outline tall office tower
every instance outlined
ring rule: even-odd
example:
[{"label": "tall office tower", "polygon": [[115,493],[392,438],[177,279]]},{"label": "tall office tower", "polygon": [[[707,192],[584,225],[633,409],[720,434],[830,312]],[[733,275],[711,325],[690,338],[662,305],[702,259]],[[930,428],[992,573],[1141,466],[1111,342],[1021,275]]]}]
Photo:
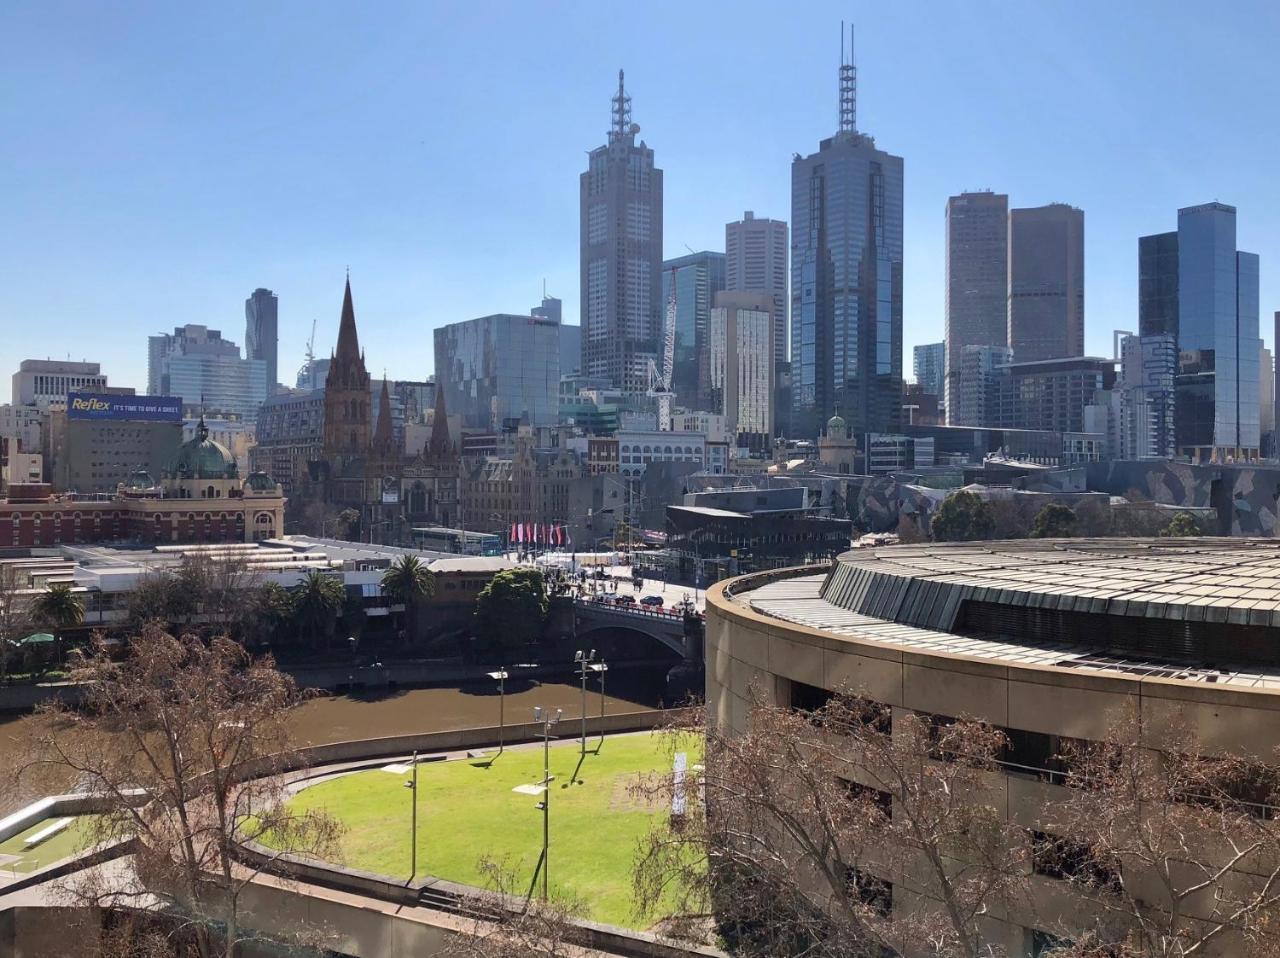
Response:
[{"label": "tall office tower", "polygon": [[1084,349],[1084,212],[1067,204],[1056,203],[1041,207],[1012,210],[1009,217],[1008,345],[1018,363],[1082,356]]},{"label": "tall office tower", "polygon": [[533,316],[551,320],[556,323],[562,323],[562,301],[554,297],[549,297],[544,294],[541,304],[532,308],[529,313]]},{"label": "tall office tower", "polygon": [[788,226],[785,221],[756,218],[752,211],[745,211],[741,220],[726,224],[725,233],[726,252],[725,289],[731,291],[768,292],[773,298],[773,351],[777,361],[785,361],[788,355],[787,340],[788,335],[787,260]]},{"label": "tall office tower", "polygon": [[102,374],[99,363],[46,360],[23,360],[12,378],[12,403],[16,406],[35,406],[42,410],[47,410],[51,402],[65,402],[68,392],[107,392],[107,376]]},{"label": "tall office tower", "polygon": [[673,280],[675,285],[675,341],[672,383],[676,404],[689,409],[705,409],[709,393],[707,322],[716,294],[726,288],[726,255],[718,252],[704,251],[662,262],[662,306],[664,317],[670,303]]},{"label": "tall office tower", "polygon": [[1005,346],[964,346],[948,385],[958,421],[964,425],[994,427],[998,421],[996,383],[1000,370],[1012,361],[1012,352]]},{"label": "tall office tower", "polygon": [[1274,411],[1275,407],[1274,384],[1275,371],[1272,351],[1263,346],[1260,351],[1259,370],[1260,421],[1260,438],[1264,457],[1275,458],[1275,424]]},{"label": "tall office tower", "polygon": [[913,346],[913,372],[915,380],[925,394],[940,398],[943,394],[946,370],[945,358],[946,354],[946,344],[941,342]]},{"label": "tall office tower", "polygon": [[744,434],[756,437],[761,445],[773,434],[772,411],[775,366],[773,356],[775,325],[773,317],[775,302],[771,293],[730,290],[718,293],[709,318],[708,329],[711,405],[713,411],[724,415],[729,439]]},{"label": "tall office tower", "polygon": [[591,151],[588,170],[580,176],[580,280],[582,339],[582,375],[605,379],[613,386],[633,395],[647,391],[649,363],[660,361],[660,343],[664,305],[661,301],[661,270],[663,239],[662,171],[654,166],[654,152],[642,141],[635,143],[640,127],[631,120],[631,99],[625,92],[622,70],[612,108],[612,124],[606,144]]},{"label": "tall office tower", "polygon": [[902,418],[903,159],[876,148],[874,140],[856,129],[856,72],[852,62],[842,62],[839,73],[839,126],[835,135],[821,141],[818,152],[792,160],[791,360],[792,434],[799,438],[817,438],[822,424],[839,411],[854,436],[867,432],[896,432]]},{"label": "tall office tower", "polygon": [[259,287],[246,299],[245,306],[246,323],[245,358],[252,360],[261,360],[266,364],[268,394],[274,393],[278,380],[278,299],[272,291]]},{"label": "tall office tower", "polygon": [[[965,346],[1008,346],[1008,195],[984,191],[963,193],[949,198],[946,207],[946,291],[944,339],[949,365],[947,375],[948,381],[957,368]],[[961,406],[949,381],[943,388],[948,423],[954,425],[979,425],[954,418]]]},{"label": "tall office tower", "polygon": [[149,337],[148,388],[152,395],[174,396],[182,398],[185,405],[193,409],[201,407],[211,413],[233,414],[249,421],[256,420],[258,408],[270,392],[266,361],[259,359],[243,359],[237,344],[222,337],[221,332],[196,323],[174,328],[173,334],[161,334]]},{"label": "tall office tower", "polygon": [[1178,357],[1175,337],[1170,333],[1154,333],[1147,335],[1125,335],[1120,342],[1121,371],[1115,388],[1119,396],[1117,457],[1123,459],[1171,458],[1175,455],[1174,388]]},{"label": "tall office tower", "polygon": [[1216,202],[1178,210],[1178,231],[1139,238],[1139,317],[1141,334],[1168,333],[1176,337],[1179,358],[1175,389],[1176,450],[1197,462],[1223,462],[1255,459],[1260,455],[1259,322],[1259,256],[1236,250],[1236,208]]},{"label": "tall office tower", "polygon": [[[1275,371],[1273,382],[1273,422],[1280,425],[1280,362],[1274,362]],[[1273,318],[1274,322],[1273,331],[1273,342],[1276,346],[1277,354],[1280,354],[1280,311],[1276,311]],[[1280,431],[1274,436],[1272,454],[1273,458],[1280,459]]]}]

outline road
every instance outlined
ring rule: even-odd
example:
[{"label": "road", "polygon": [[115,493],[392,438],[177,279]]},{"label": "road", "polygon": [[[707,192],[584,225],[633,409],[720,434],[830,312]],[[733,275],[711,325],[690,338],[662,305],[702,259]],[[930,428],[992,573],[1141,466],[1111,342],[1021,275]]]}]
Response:
[{"label": "road", "polygon": [[[603,581],[588,577],[587,587],[605,590],[610,594],[616,589],[617,594],[632,595],[638,601],[645,596],[652,595],[660,596],[667,607],[679,606],[686,598],[693,600],[698,611],[705,611],[705,589],[665,582],[659,579],[645,579],[638,589],[632,584],[630,565],[601,566],[606,577]],[[560,562],[552,561],[545,564],[552,568],[564,568]],[[514,554],[509,556],[512,561],[516,561]],[[589,577],[595,569],[588,569]]]}]

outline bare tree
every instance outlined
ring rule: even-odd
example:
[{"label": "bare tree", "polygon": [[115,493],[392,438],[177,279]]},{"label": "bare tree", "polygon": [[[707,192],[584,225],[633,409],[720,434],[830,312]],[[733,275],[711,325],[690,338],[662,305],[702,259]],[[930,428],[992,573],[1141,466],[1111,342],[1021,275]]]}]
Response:
[{"label": "bare tree", "polygon": [[70,889],[84,903],[102,909],[132,909],[158,901],[176,918],[175,936],[190,941],[199,956],[234,956],[253,936],[241,923],[240,897],[258,870],[236,862],[235,843],[269,838],[273,849],[322,858],[336,850],[337,825],[323,814],[293,812],[283,801],[286,795],[280,772],[295,765],[287,714],[300,697],[291,679],[276,670],[270,659],[251,660],[240,645],[222,636],[206,643],[192,636],[176,638],[151,625],[133,641],[128,659],[116,663],[101,653],[81,657],[71,676],[86,690],[78,709],[56,703],[43,707],[52,720],[32,743],[33,753],[23,772],[52,767],[68,771],[82,790],[101,796],[105,811],[95,821],[93,838],[101,842],[135,839],[131,868],[95,872]]},{"label": "bare tree", "polygon": [[995,952],[981,934],[981,922],[1026,890],[1025,840],[982,798],[1006,741],[1001,731],[975,720],[936,722],[912,712],[894,717],[888,707],[851,695],[839,694],[808,712],[755,703],[747,729],[733,733],[707,723],[705,770],[682,798],[677,778],[651,782],[643,789],[654,802],[670,802],[676,811],[642,843],[635,875],[636,902],[645,914],[675,913],[685,921],[668,923],[672,935],[693,936],[713,915],[722,936],[743,954],[874,955],[892,952],[984,957]]},{"label": "bare tree", "polygon": [[576,956],[583,955],[583,929],[575,922],[586,912],[586,902],[572,897],[553,897],[546,901],[531,897],[528,887],[521,887],[515,872],[507,863],[483,859],[480,864],[489,896],[489,906],[476,909],[465,930],[450,941],[441,953],[442,958],[514,958]]},{"label": "bare tree", "polygon": [[1039,869],[1069,882],[1094,908],[1099,918],[1078,946],[1083,952],[1105,946],[1114,954],[1180,958],[1208,953],[1280,954],[1280,837],[1275,820],[1280,770],[1273,760],[1238,755],[1208,754],[1180,719],[1148,731],[1136,714],[1123,714],[1113,722],[1103,742],[1072,742],[1063,752],[1069,798],[1054,807],[1036,853]]}]

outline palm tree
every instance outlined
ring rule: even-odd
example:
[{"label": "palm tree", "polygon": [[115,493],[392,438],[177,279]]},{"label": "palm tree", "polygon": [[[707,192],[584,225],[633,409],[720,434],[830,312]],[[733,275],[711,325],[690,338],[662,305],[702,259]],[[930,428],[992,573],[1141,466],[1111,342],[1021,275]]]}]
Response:
[{"label": "palm tree", "polygon": [[418,604],[434,595],[434,577],[425,564],[417,556],[404,554],[386,570],[381,580],[382,592],[394,603],[404,604],[405,609],[401,632],[411,637],[416,636],[416,616]]},{"label": "palm tree", "polygon": [[345,592],[341,581],[320,570],[309,570],[294,592],[294,605],[298,621],[304,635],[322,635],[326,648],[345,598]]},{"label": "palm tree", "polygon": [[76,627],[83,621],[83,605],[68,583],[54,583],[32,602],[32,616],[37,622],[55,632]]}]

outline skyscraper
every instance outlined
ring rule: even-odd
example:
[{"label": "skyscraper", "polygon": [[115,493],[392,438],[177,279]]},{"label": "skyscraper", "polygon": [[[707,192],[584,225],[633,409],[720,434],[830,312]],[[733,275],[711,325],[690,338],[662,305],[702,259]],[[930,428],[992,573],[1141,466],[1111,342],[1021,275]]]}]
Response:
[{"label": "skyscraper", "polygon": [[1177,338],[1178,368],[1175,384],[1176,451],[1198,462],[1253,460],[1260,454],[1259,321],[1259,256],[1236,250],[1236,208],[1216,202],[1178,210],[1178,231],[1139,239],[1139,315],[1142,336],[1168,332]]},{"label": "skyscraper", "polygon": [[150,394],[181,397],[187,408],[238,416],[245,421],[256,421],[259,406],[272,392],[265,361],[258,359],[243,359],[238,344],[223,338],[220,331],[200,324],[190,324],[175,328],[172,334],[160,334],[149,337],[148,387]]},{"label": "skyscraper", "polygon": [[763,441],[772,434],[772,408],[774,388],[773,335],[776,330],[773,318],[774,299],[768,292],[745,292],[731,290],[718,293],[708,323],[710,393],[713,397],[712,410],[724,415],[727,432],[731,439],[741,434],[756,435]]},{"label": "skyscraper", "polygon": [[245,301],[246,326],[245,345],[245,359],[262,360],[266,365],[268,395],[274,393],[278,380],[278,299],[272,291],[258,287]]},{"label": "skyscraper", "polygon": [[664,316],[670,302],[673,281],[675,292],[675,336],[672,384],[676,403],[689,409],[706,409],[709,385],[707,322],[716,294],[726,289],[726,255],[712,251],[702,251],[662,262],[662,300]]},{"label": "skyscraper", "polygon": [[613,99],[612,124],[606,144],[590,152],[588,170],[580,176],[580,279],[582,339],[582,374],[603,379],[628,393],[643,393],[647,388],[649,363],[659,361],[663,310],[661,299],[661,269],[663,236],[662,171],[654,166],[654,152],[642,141],[635,143],[640,127],[631,120],[631,98],[626,94],[620,69],[618,91]]},{"label": "skyscraper", "polygon": [[1055,203],[1043,207],[1011,210],[1009,221],[1008,346],[1012,349],[1015,362],[1020,363],[1082,356],[1084,351],[1084,216],[1082,211],[1065,204]]},{"label": "skyscraper", "polygon": [[793,159],[792,170],[791,358],[792,434],[800,438],[817,437],[822,424],[838,410],[854,434],[897,431],[902,416],[903,160],[876,148],[874,140],[856,129],[856,70],[851,61],[840,65],[839,125],[836,134],[821,141],[817,153]]},{"label": "skyscraper", "polygon": [[741,220],[726,224],[726,256],[725,289],[731,291],[768,292],[774,299],[773,330],[773,352],[777,361],[785,361],[788,355],[787,344],[789,305],[787,294],[787,255],[788,229],[787,222],[765,218],[757,219],[752,211],[745,211]]},{"label": "skyscraper", "polygon": [[946,286],[944,342],[948,365],[944,388],[948,423],[955,425],[980,425],[975,422],[964,422],[957,417],[962,405],[959,401],[960,382],[954,381],[966,346],[1008,346],[1008,196],[985,191],[963,193],[949,198],[946,207]]},{"label": "skyscraper", "polygon": [[913,372],[915,380],[925,393],[937,397],[942,397],[944,384],[946,347],[945,343],[931,343],[913,346]]}]

